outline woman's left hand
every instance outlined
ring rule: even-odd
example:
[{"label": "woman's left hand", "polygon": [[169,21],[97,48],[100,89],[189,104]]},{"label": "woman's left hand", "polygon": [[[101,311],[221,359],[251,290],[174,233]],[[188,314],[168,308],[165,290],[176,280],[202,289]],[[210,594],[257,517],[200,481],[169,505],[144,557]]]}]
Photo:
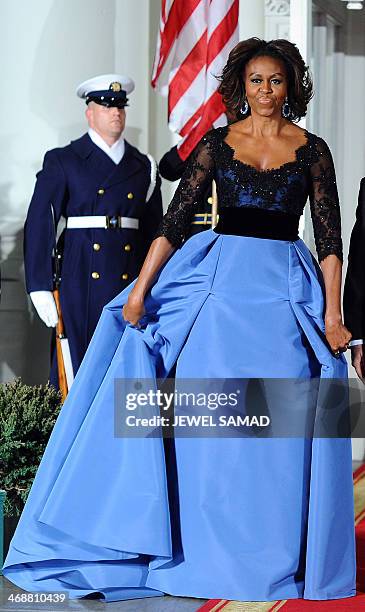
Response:
[{"label": "woman's left hand", "polygon": [[341,318],[336,320],[328,319],[325,320],[325,332],[326,338],[331,348],[335,355],[345,351],[348,349],[348,345],[352,337],[351,333],[349,331],[345,326]]}]

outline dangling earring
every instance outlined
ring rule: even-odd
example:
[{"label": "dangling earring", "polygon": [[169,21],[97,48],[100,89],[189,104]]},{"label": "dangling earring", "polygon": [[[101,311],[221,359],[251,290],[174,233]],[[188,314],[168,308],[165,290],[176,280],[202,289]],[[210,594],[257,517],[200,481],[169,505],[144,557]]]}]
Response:
[{"label": "dangling earring", "polygon": [[288,102],[288,97],[286,97],[284,103],[282,107],[282,116],[287,119],[291,116],[292,112],[290,106]]},{"label": "dangling earring", "polygon": [[241,114],[245,114],[247,113],[249,109],[249,105],[247,99],[247,97],[245,97],[243,104],[240,110]]}]

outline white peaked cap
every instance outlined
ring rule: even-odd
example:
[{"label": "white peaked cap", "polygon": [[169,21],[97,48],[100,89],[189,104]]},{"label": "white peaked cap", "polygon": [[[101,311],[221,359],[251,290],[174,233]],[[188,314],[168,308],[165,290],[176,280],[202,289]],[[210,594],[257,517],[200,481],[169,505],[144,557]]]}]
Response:
[{"label": "white peaked cap", "polygon": [[117,74],[106,74],[94,77],[83,82],[77,87],[76,93],[78,97],[86,99],[90,92],[106,92],[104,91],[117,92],[122,90],[129,94],[135,89],[135,82],[128,76]]}]

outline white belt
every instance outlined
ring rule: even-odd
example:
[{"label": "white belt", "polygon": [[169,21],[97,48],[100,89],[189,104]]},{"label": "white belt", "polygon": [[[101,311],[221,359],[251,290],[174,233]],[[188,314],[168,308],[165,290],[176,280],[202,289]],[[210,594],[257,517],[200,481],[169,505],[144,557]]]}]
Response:
[{"label": "white belt", "polygon": [[108,216],[100,216],[94,215],[92,216],[76,216],[68,217],[66,225],[67,229],[101,228],[108,229],[126,228],[127,229],[139,229],[139,219],[130,217],[118,216],[114,215]]}]

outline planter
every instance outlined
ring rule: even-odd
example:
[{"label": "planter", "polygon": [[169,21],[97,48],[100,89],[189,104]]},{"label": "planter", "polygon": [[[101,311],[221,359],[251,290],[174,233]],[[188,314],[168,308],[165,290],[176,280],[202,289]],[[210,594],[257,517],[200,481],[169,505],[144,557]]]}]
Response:
[{"label": "planter", "polygon": [[4,496],[0,498],[0,570],[8,551],[9,545],[25,503],[34,478],[61,406],[59,393],[50,385],[33,387],[23,384],[19,378],[12,382],[0,384],[0,481]]}]

